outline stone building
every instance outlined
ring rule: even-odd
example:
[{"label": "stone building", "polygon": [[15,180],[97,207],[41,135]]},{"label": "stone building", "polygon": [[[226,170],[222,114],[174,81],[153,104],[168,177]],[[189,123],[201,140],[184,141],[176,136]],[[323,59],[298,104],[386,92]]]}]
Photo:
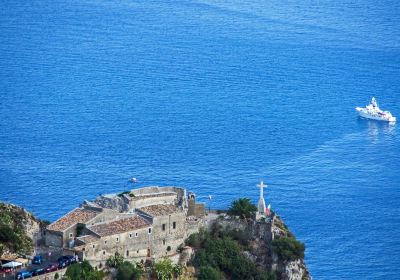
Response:
[{"label": "stone building", "polygon": [[82,259],[86,259],[94,265],[104,262],[117,251],[127,259],[138,261],[144,261],[148,259],[158,259],[164,256],[170,257],[178,255],[177,249],[191,233],[195,232],[203,225],[205,213],[204,204],[196,203],[194,194],[187,195],[185,188],[171,187],[146,187],[115,195],[103,195],[90,202],[86,200],[80,207],[73,210],[47,227],[46,238],[46,245],[72,251]]}]

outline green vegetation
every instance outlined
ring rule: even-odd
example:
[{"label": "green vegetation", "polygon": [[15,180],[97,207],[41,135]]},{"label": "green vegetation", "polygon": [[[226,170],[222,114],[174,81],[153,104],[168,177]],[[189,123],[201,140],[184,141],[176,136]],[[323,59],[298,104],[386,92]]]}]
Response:
[{"label": "green vegetation", "polygon": [[101,280],[105,277],[105,273],[94,268],[86,261],[81,262],[83,263],[76,263],[69,266],[64,276],[63,275],[63,280]]},{"label": "green vegetation", "polygon": [[124,261],[118,268],[117,272],[116,277],[117,280],[139,280],[143,273],[143,268],[140,266],[136,264],[126,261]]},{"label": "green vegetation", "polygon": [[45,227],[46,227],[51,224],[51,222],[47,220],[41,220],[42,225]]},{"label": "green vegetation", "polygon": [[231,216],[238,216],[242,219],[250,218],[254,216],[255,212],[257,211],[257,207],[253,204],[251,203],[250,199],[246,198],[241,198],[237,200],[236,200],[231,203],[231,205],[228,210],[227,214]]},{"label": "green vegetation", "polygon": [[82,232],[85,228],[85,225],[83,224],[77,224],[76,231],[76,235],[77,237],[81,236]]},{"label": "green vegetation", "polygon": [[154,268],[156,275],[157,279],[160,280],[172,280],[174,277],[177,278],[182,275],[183,271],[183,270],[182,266],[178,265],[173,265],[171,260],[169,259],[164,258],[155,263]]},{"label": "green vegetation", "polygon": [[127,195],[130,197],[134,197],[136,196],[132,193],[130,192],[132,191],[126,191],[119,193],[117,196],[121,197],[126,194]]},{"label": "green vegetation", "polygon": [[110,268],[118,268],[123,264],[124,260],[123,256],[116,252],[114,255],[114,256],[109,257],[106,262],[106,266],[108,266]]},{"label": "green vegetation", "polygon": [[21,208],[11,205],[0,203],[0,255],[7,250],[18,253],[23,254],[30,254],[33,249],[33,242],[31,238],[25,233],[25,224],[29,218],[39,223],[39,221],[34,218],[31,214],[25,211]]},{"label": "green vegetation", "polygon": [[279,256],[282,260],[287,261],[291,261],[304,258],[305,245],[301,242],[297,240],[293,237],[277,237],[273,240],[272,245],[274,250]]},{"label": "green vegetation", "polygon": [[223,279],[222,273],[217,269],[213,267],[209,266],[203,266],[202,268],[201,266],[198,276],[198,280],[218,280]]},{"label": "green vegetation", "polygon": [[[255,264],[242,255],[242,253],[245,249],[244,242],[233,239],[239,236],[245,236],[247,233],[241,233],[237,235],[232,234],[236,230],[223,230],[219,225],[214,225],[209,232],[202,230],[198,233],[191,234],[186,241],[187,245],[194,247],[196,251],[195,257],[193,258],[192,263],[197,269],[199,272],[198,279],[238,279],[243,280],[250,279],[267,279],[269,280],[276,279],[274,274],[265,271],[261,271],[256,268]],[[267,274],[268,278],[264,278]]]},{"label": "green vegetation", "polygon": [[277,226],[286,236],[290,237],[294,237],[293,235],[288,228],[286,224],[284,224],[282,220],[281,220],[279,216],[275,219],[275,226]]},{"label": "green vegetation", "polygon": [[118,196],[121,197],[126,194],[129,195],[130,193],[130,191],[126,191],[119,193]]}]

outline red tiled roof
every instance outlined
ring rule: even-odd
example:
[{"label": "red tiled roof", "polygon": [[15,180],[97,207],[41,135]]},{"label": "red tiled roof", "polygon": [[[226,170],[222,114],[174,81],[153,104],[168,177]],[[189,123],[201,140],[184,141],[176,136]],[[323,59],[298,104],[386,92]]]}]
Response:
[{"label": "red tiled roof", "polygon": [[149,214],[154,217],[155,216],[159,216],[168,215],[173,213],[178,212],[179,208],[177,206],[169,204],[160,204],[156,205],[153,205],[140,208],[138,209],[144,212]]},{"label": "red tiled roof", "polygon": [[107,236],[125,232],[132,230],[147,227],[151,225],[145,220],[139,216],[135,215],[135,216],[110,222],[96,225],[89,227],[89,231],[90,230],[94,232],[100,236]]},{"label": "red tiled roof", "polygon": [[77,208],[67,214],[51,224],[47,227],[48,230],[59,231],[63,231],[74,225],[78,223],[85,223],[95,217],[99,212],[94,211],[83,208]]}]

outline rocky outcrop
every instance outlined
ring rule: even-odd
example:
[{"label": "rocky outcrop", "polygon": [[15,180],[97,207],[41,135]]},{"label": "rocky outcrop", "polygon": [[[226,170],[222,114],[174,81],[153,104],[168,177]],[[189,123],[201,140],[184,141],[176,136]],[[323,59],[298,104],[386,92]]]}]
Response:
[{"label": "rocky outcrop", "polygon": [[[303,280],[312,279],[309,273],[306,265],[303,258],[301,258],[294,260],[287,260],[279,256],[280,255],[273,249],[271,250],[272,256],[272,267],[277,273],[280,279],[285,280]],[[271,226],[272,240],[279,238],[287,237],[296,239],[295,238],[286,225],[279,216],[275,216],[272,221]]]},{"label": "rocky outcrop", "polygon": [[36,218],[35,216],[22,208],[14,205],[0,202],[0,255],[15,254],[15,253],[26,254],[32,254],[34,249],[35,242],[40,238],[42,230],[45,226],[45,223]]},{"label": "rocky outcrop", "polygon": [[303,258],[293,259],[288,259],[280,255],[277,248],[274,245],[274,240],[280,238],[288,237],[295,242],[302,243],[297,241],[279,216],[274,215],[270,218],[264,219],[258,221],[251,219],[244,220],[237,217],[230,217],[226,215],[220,215],[214,222],[209,223],[209,230],[212,231],[212,227],[221,227],[226,231],[235,231],[245,233],[244,237],[247,238],[248,245],[242,253],[246,258],[255,263],[260,270],[274,271],[278,280],[304,280],[311,279]]},{"label": "rocky outcrop", "polygon": [[283,265],[281,273],[281,279],[290,280],[300,280],[311,279],[308,272],[303,260],[299,259],[300,260],[292,261],[288,262]]}]

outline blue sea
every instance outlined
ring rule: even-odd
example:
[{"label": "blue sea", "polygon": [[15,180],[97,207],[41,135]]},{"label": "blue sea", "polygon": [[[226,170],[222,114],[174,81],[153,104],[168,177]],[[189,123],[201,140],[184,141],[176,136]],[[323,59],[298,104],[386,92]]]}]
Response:
[{"label": "blue sea", "polygon": [[[306,262],[314,279],[400,279],[400,126],[359,119],[353,107],[365,106],[374,95],[383,109],[387,109],[400,119],[400,1],[245,1],[241,0],[129,1],[72,0],[68,1],[14,1],[2,0],[0,6],[0,199],[25,207],[43,219],[54,220],[73,208],[85,199],[147,185],[177,185],[187,187],[211,208],[225,208],[237,197],[250,197],[255,203],[258,196],[257,183],[262,180],[268,184],[266,199],[300,240],[306,244]],[[127,180],[134,176],[141,182],[133,187]]]}]

